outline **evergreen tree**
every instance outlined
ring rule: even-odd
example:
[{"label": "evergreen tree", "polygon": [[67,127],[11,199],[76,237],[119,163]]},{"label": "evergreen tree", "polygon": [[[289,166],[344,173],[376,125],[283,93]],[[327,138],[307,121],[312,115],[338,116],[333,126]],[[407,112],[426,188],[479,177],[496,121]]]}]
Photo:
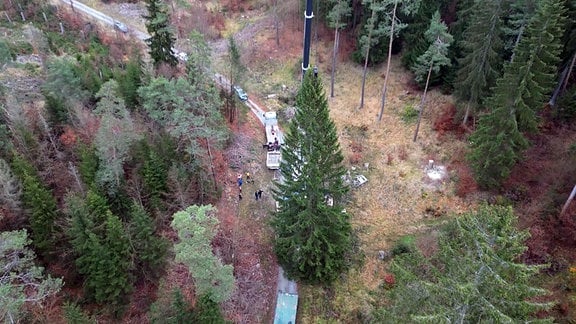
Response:
[{"label": "evergreen tree", "polygon": [[89,295],[98,303],[108,303],[116,305],[120,303],[131,287],[129,274],[130,262],[129,242],[123,228],[121,221],[108,210],[107,214],[105,239],[100,239],[93,231],[87,234],[88,239],[83,247],[84,253],[76,261],[80,273],[85,275],[85,287]]},{"label": "evergreen tree", "polygon": [[121,94],[128,109],[133,110],[139,105],[138,89],[142,84],[142,78],[143,76],[141,56],[136,56],[131,59],[127,62],[126,66],[125,71],[116,78],[118,81],[118,92]]},{"label": "evergreen tree", "polygon": [[551,307],[552,303],[540,302],[538,298],[546,294],[545,290],[533,286],[532,280],[542,266],[526,265],[517,261],[526,249],[523,242],[530,236],[527,230],[521,231],[517,229],[516,218],[511,207],[493,206],[481,206],[478,211],[460,216],[452,220],[442,229],[438,238],[437,251],[429,257],[423,256],[419,251],[401,254],[393,259],[391,266],[396,282],[388,294],[390,304],[376,312],[376,322],[391,323],[424,322],[429,323],[505,323],[528,322],[552,322],[548,319],[536,319],[536,312]]},{"label": "evergreen tree", "polygon": [[211,56],[212,54],[211,49],[202,34],[194,30],[190,34],[189,38],[191,49],[188,55],[188,60],[186,63],[187,74],[189,81],[192,85],[200,86],[203,84],[213,84],[213,80],[209,72],[211,69]]},{"label": "evergreen tree", "polygon": [[440,15],[439,11],[436,11],[433,16],[429,28],[425,34],[425,38],[431,43],[427,51],[420,56],[412,69],[415,74],[416,81],[420,82],[424,79],[424,75],[426,75],[426,82],[420,105],[417,125],[413,139],[415,143],[417,138],[421,120],[425,107],[425,101],[432,72],[439,73],[441,67],[450,65],[451,62],[448,56],[448,49],[453,40],[452,36],[447,32],[447,27],[440,19]]},{"label": "evergreen tree", "polygon": [[99,303],[119,304],[130,289],[131,248],[130,242],[120,219],[111,213],[105,198],[92,191],[88,191],[86,197],[74,196],[67,197],[67,205],[71,218],[71,225],[68,232],[76,257],[76,265],[79,273],[85,275],[84,285],[89,296]]},{"label": "evergreen tree", "polygon": [[15,155],[12,164],[14,171],[21,178],[23,188],[22,197],[23,207],[29,211],[29,218],[32,242],[36,249],[45,256],[53,250],[55,238],[55,222],[58,218],[58,209],[56,201],[51,192],[42,182],[38,176],[33,166],[20,155]]},{"label": "evergreen tree", "polygon": [[94,324],[98,322],[92,317],[88,315],[82,310],[80,306],[74,303],[65,302],[62,308],[63,308],[64,316],[66,320],[66,323],[71,324]]},{"label": "evergreen tree", "polygon": [[154,65],[157,67],[163,62],[175,67],[178,62],[173,49],[176,40],[170,27],[168,9],[162,0],[146,0],[146,6],[148,11],[148,15],[143,17],[146,19],[146,28],[151,37],[145,40],[149,47],[151,56],[154,61]]},{"label": "evergreen tree", "polygon": [[562,33],[563,9],[561,0],[546,0],[541,3],[533,19],[516,49],[514,61],[507,65],[503,76],[498,80],[494,94],[487,104],[493,109],[490,114],[480,118],[477,130],[471,137],[471,150],[469,157],[478,183],[485,187],[497,187],[503,180],[507,178],[512,168],[521,157],[523,150],[529,146],[521,131],[537,131],[537,112],[545,103],[554,85],[555,65],[559,60],[558,56],[561,49],[559,42],[559,37]]},{"label": "evergreen tree", "polygon": [[562,49],[562,36],[564,31],[565,17],[565,9],[563,5],[564,0],[543,0],[539,4],[536,12],[526,30],[526,35],[520,41],[514,53],[515,58],[506,68],[505,72],[515,76],[517,89],[511,95],[515,98],[513,102],[519,129],[523,131],[536,132],[538,121],[537,114],[544,106],[554,88],[558,63],[560,62],[560,56]]},{"label": "evergreen tree", "polygon": [[179,242],[174,245],[175,257],[175,261],[184,263],[188,267],[190,275],[194,278],[196,290],[198,294],[210,294],[210,299],[217,303],[223,302],[229,298],[234,288],[233,266],[229,265],[225,265],[213,254],[212,249],[211,242],[216,233],[216,228],[218,224],[218,220],[212,213],[216,210],[210,205],[200,206],[194,205],[188,207],[184,210],[174,214],[171,226],[174,230],[178,232]]},{"label": "evergreen tree", "polygon": [[423,0],[414,15],[410,17],[401,17],[402,21],[407,21],[407,26],[401,31],[400,35],[402,40],[402,62],[404,66],[410,69],[416,62],[417,58],[421,56],[427,49],[429,45],[429,41],[426,39],[424,34],[430,25],[431,18],[435,12],[440,10],[446,6],[448,1],[444,0],[439,1],[435,0]]},{"label": "evergreen tree", "polygon": [[78,168],[80,176],[85,185],[89,188],[95,188],[95,181],[99,163],[98,158],[93,147],[82,143],[78,147],[78,155],[79,163]]},{"label": "evergreen tree", "polygon": [[475,1],[473,6],[470,10],[470,23],[466,29],[459,45],[464,50],[464,56],[459,62],[455,85],[455,97],[463,104],[463,124],[467,123],[468,118],[490,93],[490,88],[494,86],[503,62],[501,54],[503,47],[502,17],[506,9],[507,0],[488,0],[486,1]]},{"label": "evergreen tree", "polygon": [[168,189],[167,183],[168,179],[168,166],[165,160],[154,148],[146,147],[145,158],[141,171],[145,191],[148,197],[149,206],[153,208],[161,208],[162,204],[162,196],[167,193]]},{"label": "evergreen tree", "polygon": [[155,234],[156,228],[153,220],[142,207],[134,201],[130,217],[130,223],[128,227],[128,233],[133,251],[136,267],[140,272],[153,277],[157,276],[164,263],[164,259],[168,248],[168,242]]},{"label": "evergreen tree", "polygon": [[224,318],[218,304],[214,302],[212,297],[208,294],[203,294],[198,300],[194,309],[194,318],[193,322],[197,323],[216,324],[223,324],[227,323]]},{"label": "evergreen tree", "polygon": [[514,111],[509,108],[513,104],[512,100],[505,91],[508,90],[511,94],[514,90],[514,86],[510,84],[506,84],[506,78],[498,81],[498,90],[504,93],[498,94],[488,102],[494,107],[490,114],[480,116],[476,130],[469,138],[471,145],[468,157],[474,172],[474,176],[478,184],[484,188],[494,188],[499,186],[502,181],[508,177],[513,166],[520,160],[522,151],[528,147],[528,142],[520,131],[517,124]]},{"label": "evergreen tree", "polygon": [[539,0],[519,0],[510,2],[510,8],[505,24],[502,29],[505,36],[504,48],[507,52],[512,53],[510,60],[511,62],[515,59],[513,53],[515,49],[524,35],[527,26],[530,22],[536,10]]},{"label": "evergreen tree", "polygon": [[168,323],[179,324],[194,323],[194,311],[183,297],[181,290],[175,290],[173,300],[170,308],[171,308],[174,315],[168,319]]},{"label": "evergreen tree", "polygon": [[346,172],[342,164],[343,156],[339,146],[336,128],[329,116],[328,105],[320,79],[309,72],[305,76],[296,100],[297,110],[286,136],[282,162],[280,168],[283,182],[275,183],[277,187],[274,191],[274,197],[279,204],[279,210],[275,215],[272,222],[276,234],[275,251],[281,265],[291,277],[314,283],[328,283],[336,279],[347,267],[347,254],[351,248],[351,227],[348,214],[343,212],[343,200],[348,188],[344,183],[342,177]]},{"label": "evergreen tree", "polygon": [[242,77],[246,67],[242,64],[240,51],[232,35],[228,39],[228,54],[230,73],[229,77],[230,83],[230,89],[226,104],[227,108],[227,114],[229,122],[232,123],[236,118],[238,113],[237,110],[234,89],[234,85],[239,85],[242,81]]},{"label": "evergreen tree", "polygon": [[68,56],[61,56],[63,57],[53,56],[46,64],[46,81],[42,84],[43,91],[46,95],[65,102],[68,107],[70,107],[76,102],[84,102],[90,97],[90,93],[84,89],[83,90],[81,77],[78,75],[76,66],[74,60]]}]

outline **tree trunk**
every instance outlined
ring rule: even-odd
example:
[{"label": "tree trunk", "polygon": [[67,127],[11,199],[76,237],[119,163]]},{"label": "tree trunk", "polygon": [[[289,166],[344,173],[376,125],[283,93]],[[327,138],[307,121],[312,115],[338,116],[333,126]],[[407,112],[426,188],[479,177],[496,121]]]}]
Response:
[{"label": "tree trunk", "polygon": [[388,53],[387,64],[384,83],[382,93],[382,98],[380,112],[378,118],[379,123],[382,119],[386,99],[387,85],[389,77],[390,68],[392,51],[392,45],[394,37],[394,30],[396,17],[395,13],[397,8],[398,0],[395,0],[394,5],[390,33]]},{"label": "tree trunk", "polygon": [[339,42],[339,33],[338,28],[335,28],[335,32],[334,45],[332,63],[331,80],[331,84],[330,97],[333,98],[334,96],[334,87],[336,68],[337,56],[338,52]]},{"label": "tree trunk", "polygon": [[277,47],[281,46],[280,45],[279,29],[279,25],[278,8],[277,9],[278,4],[278,0],[275,0],[274,3],[274,18],[275,34],[275,38]]},{"label": "tree trunk", "polygon": [[416,142],[418,134],[422,116],[425,108],[425,101],[429,84],[429,82],[431,75],[433,67],[433,63],[431,62],[427,77],[426,83],[423,95],[421,100],[419,113],[418,118],[417,125],[414,136],[413,141]]},{"label": "tree trunk", "polygon": [[470,109],[470,98],[467,102],[464,116],[462,122],[462,126],[466,126],[469,115]]},{"label": "tree trunk", "polygon": [[[367,49],[366,49],[364,66],[361,90],[361,99],[359,109],[363,108],[364,104],[365,83],[367,71],[367,67],[371,42],[371,37],[374,26],[372,26],[368,33],[367,45]],[[373,8],[372,10],[372,13],[371,20],[373,24],[375,18],[376,12]]]},{"label": "tree trunk", "polygon": [[562,72],[559,79],[558,83],[549,101],[549,106],[554,107],[558,98],[561,94],[565,92],[568,81],[572,72],[572,70],[576,61],[576,53],[575,53],[572,58],[570,65],[566,66]]},{"label": "tree trunk", "polygon": [[569,80],[573,70],[574,66],[576,62],[576,52],[575,52],[572,59],[567,75],[565,79],[565,80],[562,91],[563,92],[565,91]]},{"label": "tree trunk", "polygon": [[525,25],[522,25],[520,28],[519,32],[516,38],[515,43],[512,54],[510,59],[510,63],[512,63],[515,57],[515,51],[519,43],[524,31]]},{"label": "tree trunk", "polygon": [[568,207],[576,194],[576,185],[575,185],[569,197],[565,203],[561,211],[560,216],[562,216],[565,212]]},{"label": "tree trunk", "polygon": [[217,181],[214,167],[212,154],[211,153],[210,144],[208,138],[206,138],[207,150],[209,155],[211,171],[212,173],[214,184],[214,191],[217,192],[218,192],[217,183]]},{"label": "tree trunk", "polygon": [[364,65],[362,81],[361,92],[361,99],[359,109],[363,108],[364,104],[365,83],[366,79],[367,69],[368,58],[369,50],[369,46],[366,52],[366,56]]}]

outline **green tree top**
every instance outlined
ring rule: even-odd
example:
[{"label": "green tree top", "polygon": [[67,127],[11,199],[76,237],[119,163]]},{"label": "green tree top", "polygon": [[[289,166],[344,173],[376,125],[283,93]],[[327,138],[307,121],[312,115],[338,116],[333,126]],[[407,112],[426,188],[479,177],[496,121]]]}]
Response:
[{"label": "green tree top", "polygon": [[285,138],[285,145],[282,151],[283,157],[280,169],[283,181],[276,183],[277,187],[274,191],[274,196],[279,205],[279,210],[272,222],[277,235],[275,249],[280,262],[289,276],[315,283],[328,283],[336,279],[347,267],[346,256],[351,247],[351,228],[348,215],[343,212],[343,200],[348,188],[343,182],[342,177],[346,172],[342,165],[343,157],[339,145],[335,126],[329,117],[328,106],[320,79],[308,71],[296,99],[298,109],[290,125],[290,131]]},{"label": "green tree top", "polygon": [[173,47],[176,40],[170,27],[169,22],[169,17],[167,5],[160,0],[146,0],[146,6],[148,11],[148,15],[143,17],[146,19],[146,28],[151,37],[145,40],[150,49],[150,54],[156,67],[163,62],[175,67],[178,62],[173,50]]},{"label": "green tree top", "polygon": [[448,51],[449,47],[453,41],[453,37],[448,32],[447,27],[440,19],[440,15],[439,11],[436,11],[431,20],[429,28],[425,33],[425,37],[430,44],[428,48],[417,60],[417,63],[412,68],[416,76],[416,82],[422,82],[430,70],[435,73],[439,73],[441,66],[447,66],[451,64],[450,58],[448,56]]},{"label": "green tree top", "polygon": [[502,323],[525,322],[552,322],[548,319],[536,319],[534,315],[537,311],[551,307],[552,303],[536,301],[535,297],[546,295],[545,290],[533,286],[532,279],[541,270],[540,266],[528,265],[516,262],[525,249],[524,242],[529,235],[528,231],[519,231],[516,226],[517,219],[510,207],[494,206],[481,206],[478,211],[465,214],[449,222],[441,231],[438,241],[438,250],[430,257],[425,257],[419,252],[406,253],[394,258],[391,268],[397,282],[388,295],[391,304],[378,312],[377,318],[389,323],[408,322],[449,323],[472,323],[485,322]]},{"label": "green tree top", "polygon": [[558,63],[560,62],[560,56],[562,49],[562,38],[564,31],[566,9],[562,0],[543,0],[539,4],[535,14],[527,28],[525,37],[522,37],[514,53],[514,60],[505,68],[505,74],[515,75],[517,88],[513,93],[506,95],[512,95],[514,99],[513,104],[520,130],[533,132],[537,130],[538,119],[537,114],[548,100],[548,96],[554,88]]}]

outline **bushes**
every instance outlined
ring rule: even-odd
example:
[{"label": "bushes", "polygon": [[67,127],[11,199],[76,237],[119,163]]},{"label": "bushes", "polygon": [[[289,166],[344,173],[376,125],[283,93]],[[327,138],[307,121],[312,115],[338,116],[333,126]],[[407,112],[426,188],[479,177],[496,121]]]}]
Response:
[{"label": "bushes", "polygon": [[396,242],[391,251],[393,256],[397,256],[406,253],[411,253],[415,251],[415,237],[412,235],[406,235],[404,236],[403,236]]}]

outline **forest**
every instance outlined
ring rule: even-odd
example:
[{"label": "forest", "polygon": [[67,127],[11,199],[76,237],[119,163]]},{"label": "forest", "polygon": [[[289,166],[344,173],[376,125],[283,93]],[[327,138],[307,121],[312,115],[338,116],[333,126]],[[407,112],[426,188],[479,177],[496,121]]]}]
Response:
[{"label": "forest", "polygon": [[[0,4],[0,287],[0,319],[7,323],[93,323],[97,322],[182,323],[269,323],[273,318],[278,264],[299,284],[298,323],[332,322],[341,323],[573,321],[576,317],[576,207],[569,196],[576,181],[576,0],[340,0],[314,1],[312,60],[319,75],[301,73],[302,23],[305,1],[98,1],[83,2],[107,13],[135,7],[136,17],[114,16],[128,25],[128,33],[94,20],[59,1],[9,0]],[[260,147],[262,127],[231,88],[239,84],[248,90],[250,100],[279,111],[281,126],[287,132],[280,171],[266,170]],[[236,175],[249,171],[257,178],[248,190],[264,188],[265,197],[258,202],[236,185]],[[447,166],[449,176],[436,183],[421,174],[430,159]],[[358,171],[366,173],[369,183],[357,189],[345,180]],[[229,87],[214,79],[215,72],[230,80]],[[137,30],[150,36],[142,42],[132,33]]]}]

